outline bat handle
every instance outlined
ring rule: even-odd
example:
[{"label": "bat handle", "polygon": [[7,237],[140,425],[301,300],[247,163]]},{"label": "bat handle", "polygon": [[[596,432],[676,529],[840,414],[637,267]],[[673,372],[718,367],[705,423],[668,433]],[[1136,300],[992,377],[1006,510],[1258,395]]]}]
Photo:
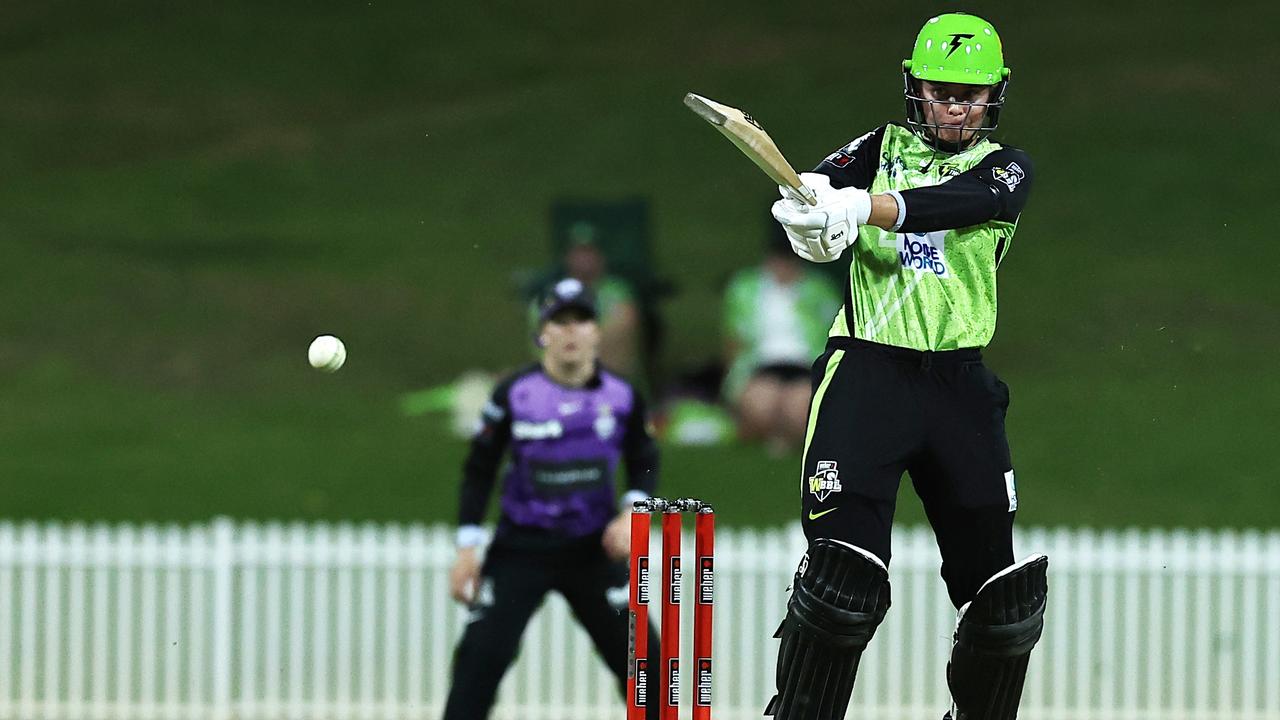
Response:
[{"label": "bat handle", "polygon": [[797,200],[805,203],[810,206],[814,206],[818,205],[816,195],[811,188],[801,183],[798,187],[789,187],[788,189],[791,195]]}]

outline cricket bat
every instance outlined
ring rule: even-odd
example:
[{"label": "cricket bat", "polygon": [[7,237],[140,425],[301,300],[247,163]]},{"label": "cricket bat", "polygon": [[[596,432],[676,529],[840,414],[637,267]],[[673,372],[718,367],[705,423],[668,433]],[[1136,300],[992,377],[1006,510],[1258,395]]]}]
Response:
[{"label": "cricket bat", "polygon": [[687,93],[683,103],[694,112],[713,125],[773,180],[777,184],[790,190],[798,198],[813,207],[818,203],[813,190],[804,185],[794,169],[784,157],[774,142],[756,120],[743,111],[711,100],[693,93]]}]

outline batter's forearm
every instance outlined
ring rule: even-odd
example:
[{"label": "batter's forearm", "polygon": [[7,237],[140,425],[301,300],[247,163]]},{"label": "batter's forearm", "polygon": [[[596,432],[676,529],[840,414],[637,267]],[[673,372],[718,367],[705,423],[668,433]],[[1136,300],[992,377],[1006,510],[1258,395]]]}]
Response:
[{"label": "batter's forearm", "polygon": [[901,202],[902,215],[898,226],[885,228],[904,233],[921,233],[970,227],[994,220],[1016,222],[1026,202],[1033,178],[1033,168],[1030,158],[1020,150],[1007,148],[991,153],[973,168],[940,184],[881,194]]},{"label": "batter's forearm", "polygon": [[872,225],[887,230],[895,230],[900,223],[904,214],[900,202],[900,196],[888,193],[882,193],[871,196],[871,210],[866,224]]}]

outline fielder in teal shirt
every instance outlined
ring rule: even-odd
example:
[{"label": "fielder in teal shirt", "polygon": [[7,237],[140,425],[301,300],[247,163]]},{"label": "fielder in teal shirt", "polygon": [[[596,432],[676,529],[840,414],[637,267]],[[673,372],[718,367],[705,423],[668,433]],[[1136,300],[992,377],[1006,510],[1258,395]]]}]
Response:
[{"label": "fielder in teal shirt", "polygon": [[815,362],[800,484],[802,523],[808,542],[781,629],[776,695],[766,712],[781,720],[831,720],[844,717],[862,653],[889,608],[892,519],[902,475],[908,474],[936,536],[948,593],[959,614],[947,675],[953,703],[946,716],[952,720],[1015,720],[1031,650],[1040,636],[1047,593],[1047,556],[1035,554],[1015,563],[1012,536],[1018,497],[1005,426],[1009,389],[982,361],[981,350],[993,339],[997,313],[997,270],[1009,251],[1035,177],[1028,153],[993,138],[1010,84],[1001,40],[991,23],[972,15],[951,12],[926,21],[903,68],[905,121],[884,124],[838,148],[802,179],[819,201],[813,208],[787,194],[771,208],[796,254],[812,262],[850,261],[842,308],[831,325],[825,351]]}]

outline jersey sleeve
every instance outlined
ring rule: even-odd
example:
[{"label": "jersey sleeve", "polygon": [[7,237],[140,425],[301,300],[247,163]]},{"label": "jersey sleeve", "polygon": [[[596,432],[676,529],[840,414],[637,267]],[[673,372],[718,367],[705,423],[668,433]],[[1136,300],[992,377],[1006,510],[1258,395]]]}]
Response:
[{"label": "jersey sleeve", "polygon": [[634,392],[633,406],[627,421],[623,442],[623,459],[627,474],[627,491],[641,491],[647,496],[653,495],[657,487],[659,457],[657,445],[648,428],[647,419],[647,408],[639,392]]},{"label": "jersey sleeve", "polygon": [[989,154],[976,166],[936,186],[904,190],[899,194],[905,206],[905,217],[898,232],[916,233],[963,228],[994,220],[1016,222],[1027,201],[1033,180],[1033,167],[1029,157],[1020,149],[1004,147]]},{"label": "jersey sleeve", "polygon": [[511,411],[509,397],[512,380],[498,384],[481,413],[481,424],[471,441],[470,449],[464,464],[459,501],[459,526],[478,525],[483,521],[487,505],[494,486],[503,455],[511,439]]},{"label": "jersey sleeve", "polygon": [[813,171],[830,177],[832,188],[854,187],[861,189],[869,189],[879,167],[879,156],[886,127],[882,126],[861,136],[827,156]]}]

